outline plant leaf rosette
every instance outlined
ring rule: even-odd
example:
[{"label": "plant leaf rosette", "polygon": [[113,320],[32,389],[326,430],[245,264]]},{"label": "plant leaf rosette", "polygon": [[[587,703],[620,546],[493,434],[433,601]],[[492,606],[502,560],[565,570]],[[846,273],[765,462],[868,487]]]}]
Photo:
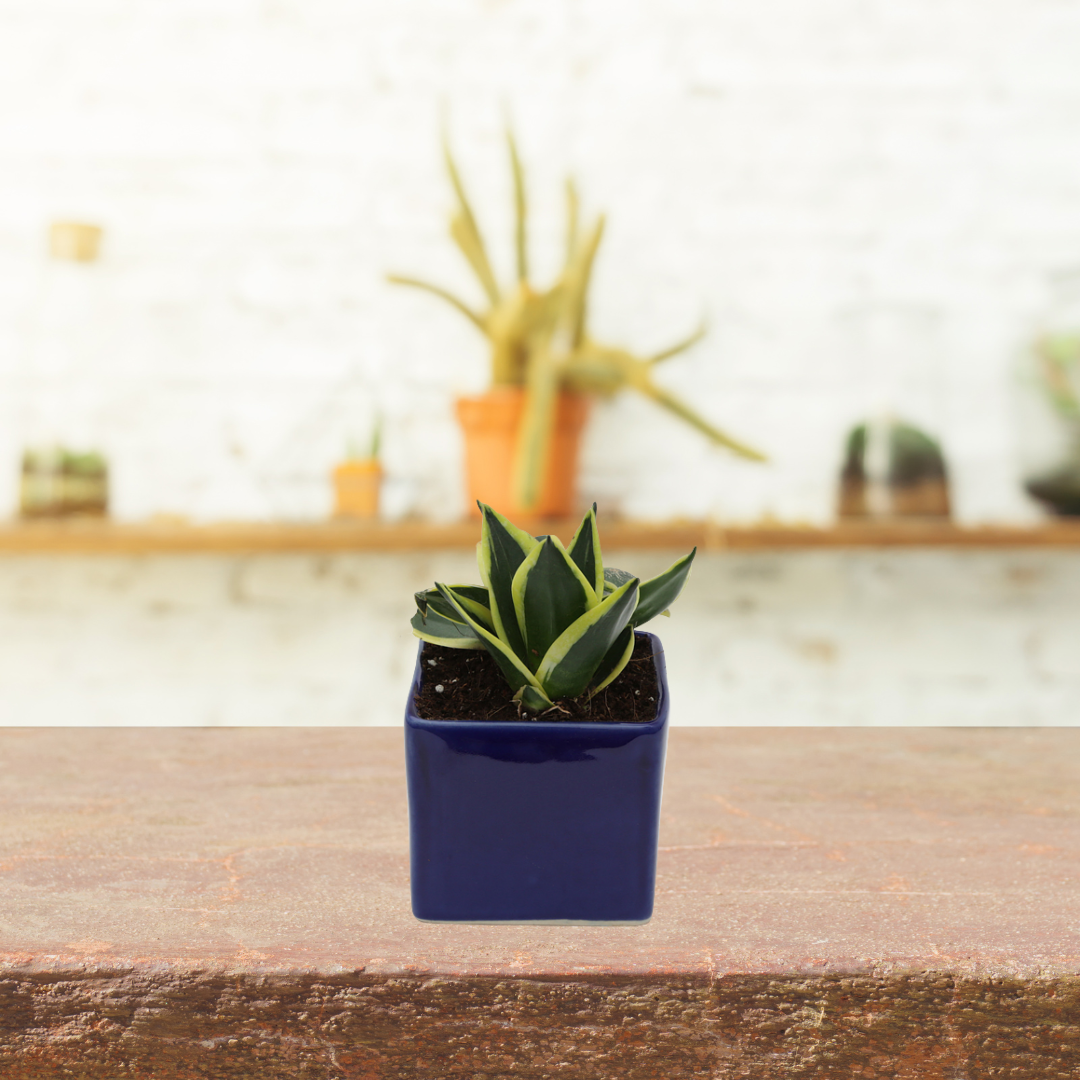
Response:
[{"label": "plant leaf rosette", "polygon": [[[413,630],[422,639],[406,719],[413,911],[417,917],[437,922],[641,923],[651,917],[668,709],[666,673],[659,639],[635,628],[666,611],[684,586],[696,549],[650,581],[603,565],[594,505],[567,547],[554,536],[532,537],[482,503],[482,534],[477,554],[483,585],[446,585],[417,593]],[[500,670],[518,710],[518,720],[492,721],[471,717],[449,720],[422,719],[412,705],[424,679],[426,643],[453,649],[486,649]],[[621,676],[633,654],[636,637],[647,643],[656,677],[656,716],[643,722],[568,720],[561,702],[591,698]]]},{"label": "plant leaf rosette", "polygon": [[645,582],[624,571],[603,566],[594,505],[566,548],[556,536],[532,537],[484,504],[480,504],[483,528],[477,555],[483,586],[441,584],[415,595],[418,610],[411,622],[416,637],[444,647],[488,650],[524,711],[538,714],[557,707],[555,701],[596,694],[623,673],[633,651],[634,628],[665,612],[679,594],[688,575],[696,548],[660,575]]}]

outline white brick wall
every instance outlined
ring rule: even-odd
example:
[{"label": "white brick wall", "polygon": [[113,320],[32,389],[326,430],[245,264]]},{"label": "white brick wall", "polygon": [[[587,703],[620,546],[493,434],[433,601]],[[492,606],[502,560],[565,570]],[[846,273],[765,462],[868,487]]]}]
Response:
[{"label": "white brick wall", "polygon": [[[1,0],[0,19],[0,511],[15,504],[15,458],[24,444],[52,436],[106,447],[114,466],[116,514],[137,519],[162,510],[201,518],[322,516],[329,505],[325,474],[351,432],[363,437],[375,407],[386,412],[387,512],[451,518],[460,510],[459,445],[450,398],[485,383],[485,350],[469,328],[430,299],[386,286],[386,270],[418,271],[465,290],[469,284],[444,235],[448,195],[436,147],[440,109],[449,111],[454,141],[505,268],[509,210],[501,134],[503,109],[513,115],[532,181],[538,263],[551,267],[560,232],[559,179],[573,170],[590,207],[607,209],[610,226],[594,295],[596,333],[647,350],[683,333],[706,311],[713,330],[705,344],[670,368],[669,380],[715,418],[774,455],[768,469],[734,462],[636,400],[599,407],[588,435],[582,489],[612,513],[827,520],[843,428],[883,402],[942,433],[955,473],[958,514],[965,520],[1022,520],[1035,513],[1019,492],[1011,371],[1025,341],[1080,270],[1079,0],[396,0]],[[71,283],[42,257],[46,222],[66,215],[100,222],[108,229],[103,262]],[[75,327],[57,328],[58,293],[87,286],[91,313]]]},{"label": "white brick wall", "polygon": [[[412,592],[436,579],[476,581],[475,561],[468,553],[278,557],[0,558],[0,725],[399,724],[417,645],[408,628]],[[929,551],[698,556],[688,588],[667,618],[650,625],[665,642],[673,699],[674,724],[1074,725],[1080,692],[1080,553],[990,552],[960,554]],[[610,553],[610,561],[644,575],[661,571],[678,553]]]}]

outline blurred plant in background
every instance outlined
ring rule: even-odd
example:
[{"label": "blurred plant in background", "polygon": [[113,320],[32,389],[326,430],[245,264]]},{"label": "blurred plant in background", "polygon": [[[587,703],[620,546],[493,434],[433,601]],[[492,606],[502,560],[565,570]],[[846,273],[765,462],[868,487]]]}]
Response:
[{"label": "blurred plant in background", "polygon": [[349,439],[345,460],[336,465],[331,473],[334,490],[334,517],[375,520],[379,516],[380,496],[383,472],[380,458],[383,422],[381,413],[376,413],[366,448],[362,449],[354,439]]},{"label": "blurred plant in background", "polygon": [[108,508],[108,465],[103,455],[96,452],[77,453],[58,447],[24,451],[20,490],[20,514],[25,518],[83,515],[104,516]]},{"label": "blurred plant in background", "polygon": [[1064,456],[1057,465],[1027,480],[1025,486],[1029,493],[1056,513],[1069,516],[1080,515],[1080,334],[1046,335],[1037,342],[1035,349],[1039,382],[1044,394],[1060,424],[1065,439]]},{"label": "blurred plant in background", "polygon": [[885,414],[853,427],[847,438],[840,488],[839,512],[840,518],[881,517],[949,517],[950,501],[945,460],[937,441],[912,425]]},{"label": "blurred plant in background", "polygon": [[544,290],[529,282],[526,191],[522,166],[512,134],[507,136],[514,191],[516,280],[506,288],[497,282],[483,239],[449,146],[444,143],[445,161],[457,203],[450,224],[450,235],[471,267],[486,297],[486,309],[475,308],[441,287],[409,276],[391,275],[390,281],[426,290],[448,302],[472,322],[491,344],[492,386],[523,388],[524,404],[513,462],[513,500],[526,509],[538,505],[560,392],[607,396],[631,387],[696,428],[710,440],[749,460],[764,461],[763,455],[724,432],[653,380],[656,366],[688,349],[704,335],[704,329],[648,357],[639,357],[624,349],[602,344],[591,337],[587,329],[587,300],[594,262],[604,231],[603,214],[584,232],[580,229],[578,196],[572,179],[566,184],[567,224],[564,265],[553,284]]}]

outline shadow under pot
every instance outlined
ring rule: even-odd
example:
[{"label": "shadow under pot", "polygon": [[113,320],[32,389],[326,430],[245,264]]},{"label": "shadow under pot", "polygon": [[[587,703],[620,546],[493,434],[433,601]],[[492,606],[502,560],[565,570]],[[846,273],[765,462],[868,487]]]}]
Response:
[{"label": "shadow under pot", "polygon": [[669,705],[663,650],[656,635],[637,632],[651,647],[657,687],[657,716],[649,722],[426,720],[417,715],[413,702],[424,677],[422,643],[405,718],[409,810],[412,906],[416,918],[437,922],[510,923],[634,924],[647,922],[653,911],[659,822]]}]

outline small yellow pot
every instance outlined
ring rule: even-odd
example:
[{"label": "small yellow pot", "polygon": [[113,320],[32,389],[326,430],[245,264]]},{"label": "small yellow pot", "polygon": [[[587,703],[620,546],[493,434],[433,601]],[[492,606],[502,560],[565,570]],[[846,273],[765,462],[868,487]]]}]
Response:
[{"label": "small yellow pot", "polygon": [[335,494],[334,517],[371,520],[378,517],[382,469],[378,459],[349,459],[336,466],[332,474]]},{"label": "small yellow pot", "polygon": [[55,259],[83,262],[94,262],[98,257],[103,230],[99,226],[75,222],[55,222],[50,225],[49,237],[50,253]]}]

